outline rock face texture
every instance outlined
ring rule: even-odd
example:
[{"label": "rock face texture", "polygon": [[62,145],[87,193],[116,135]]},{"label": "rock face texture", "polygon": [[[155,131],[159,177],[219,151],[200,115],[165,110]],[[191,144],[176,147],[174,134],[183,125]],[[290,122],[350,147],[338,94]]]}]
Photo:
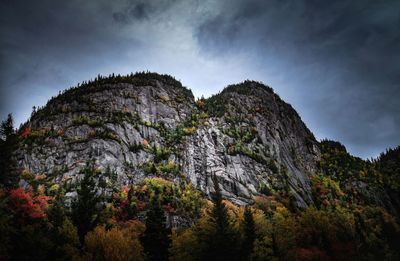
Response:
[{"label": "rock face texture", "polygon": [[136,183],[149,176],[161,176],[176,181],[189,180],[200,190],[208,195],[213,191],[212,177],[217,178],[224,196],[238,204],[249,203],[253,196],[279,189],[287,192],[298,206],[305,206],[312,202],[309,175],[315,172],[320,153],[315,139],[292,107],[283,101],[268,87],[260,83],[249,81],[236,85],[229,86],[220,93],[208,99],[195,99],[192,93],[172,77],[150,73],[138,73],[127,77],[113,76],[96,80],[68,90],[49,101],[46,106],[33,113],[32,118],[20,129],[21,145],[17,153],[18,165],[20,169],[57,183],[68,182],[73,183],[79,176],[80,169],[89,161],[93,161],[99,170],[104,171],[108,168],[116,172],[118,184]]}]

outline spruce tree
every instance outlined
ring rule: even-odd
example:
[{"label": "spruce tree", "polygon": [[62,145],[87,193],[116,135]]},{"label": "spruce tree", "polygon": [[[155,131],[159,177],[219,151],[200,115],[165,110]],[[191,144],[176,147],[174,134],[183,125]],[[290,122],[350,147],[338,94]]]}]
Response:
[{"label": "spruce tree", "polygon": [[14,157],[13,159],[13,154],[17,147],[17,136],[14,129],[13,124],[13,118],[11,114],[9,114],[6,120],[1,123],[0,128],[0,185],[3,185],[5,187],[18,187],[18,178],[16,168],[16,163]]},{"label": "spruce tree", "polygon": [[244,260],[251,260],[251,256],[254,245],[255,237],[255,225],[252,212],[250,207],[246,206],[244,213],[243,225],[244,231],[244,236],[242,246],[242,255]]},{"label": "spruce tree", "polygon": [[87,163],[86,167],[81,171],[84,175],[82,179],[79,183],[77,187],[77,196],[72,203],[72,214],[73,220],[78,229],[78,234],[82,243],[86,233],[93,229],[96,225],[99,218],[101,198],[98,194],[94,174],[95,176],[95,171],[93,163]]},{"label": "spruce tree", "polygon": [[168,260],[168,254],[170,243],[170,230],[166,226],[166,222],[164,212],[164,210],[162,209],[159,197],[159,193],[157,190],[154,196],[150,203],[149,209],[147,212],[146,225],[146,229],[142,238],[141,239],[145,254],[146,254],[147,260],[151,260],[158,261]]},{"label": "spruce tree", "polygon": [[238,253],[237,242],[238,237],[233,228],[232,222],[230,219],[227,208],[223,202],[220,188],[217,180],[214,175],[213,179],[215,194],[214,192],[213,198],[214,206],[210,214],[210,222],[214,228],[214,232],[210,234],[206,240],[207,247],[203,250],[204,257],[201,258],[204,260],[236,260],[240,259]]}]

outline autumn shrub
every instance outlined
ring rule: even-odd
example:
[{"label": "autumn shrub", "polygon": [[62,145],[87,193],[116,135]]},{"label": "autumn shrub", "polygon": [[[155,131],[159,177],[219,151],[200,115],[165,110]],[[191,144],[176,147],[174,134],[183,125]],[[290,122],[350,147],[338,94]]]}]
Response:
[{"label": "autumn shrub", "polygon": [[131,224],[124,228],[114,227],[110,229],[107,229],[103,226],[98,226],[92,231],[85,236],[85,247],[84,258],[92,260],[112,260],[116,261],[135,260],[135,261],[144,260],[143,249],[139,240],[139,236],[143,230],[143,225],[137,223],[135,224]]},{"label": "autumn shrub", "polygon": [[37,195],[33,197],[31,193],[26,191],[21,188],[16,188],[18,189],[13,189],[9,191],[9,205],[11,210],[16,213],[26,218],[35,219],[41,219],[47,217],[46,211],[48,207],[49,196]]}]

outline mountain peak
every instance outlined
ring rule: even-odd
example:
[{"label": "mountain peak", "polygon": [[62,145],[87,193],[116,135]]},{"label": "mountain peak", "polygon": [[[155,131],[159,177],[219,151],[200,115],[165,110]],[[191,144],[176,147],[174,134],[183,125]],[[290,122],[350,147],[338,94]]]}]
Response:
[{"label": "mountain peak", "polygon": [[273,89],[270,87],[266,85],[261,82],[252,80],[246,80],[244,81],[236,84],[232,84],[225,87],[221,93],[221,94],[234,92],[243,95],[254,95],[258,94],[261,90],[261,92],[266,92],[270,94],[274,93]]}]

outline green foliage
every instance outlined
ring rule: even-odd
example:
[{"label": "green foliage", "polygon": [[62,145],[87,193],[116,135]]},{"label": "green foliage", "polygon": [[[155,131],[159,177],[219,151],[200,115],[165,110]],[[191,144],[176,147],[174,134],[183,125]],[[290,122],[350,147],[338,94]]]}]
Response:
[{"label": "green foliage", "polygon": [[247,156],[251,158],[260,163],[262,163],[266,164],[268,162],[267,161],[260,152],[261,151],[255,151],[248,148],[248,146],[244,145],[243,145],[240,141],[235,144],[232,144],[228,146],[228,151],[226,152],[230,155],[235,155],[239,154]]},{"label": "green foliage", "polygon": [[80,246],[78,231],[70,219],[66,217],[61,224],[54,229],[56,234],[55,237],[57,244],[56,252],[56,256],[71,258],[78,255]]},{"label": "green foliage", "polygon": [[241,255],[244,260],[251,260],[251,255],[253,251],[256,235],[255,220],[254,222],[253,214],[250,207],[246,207],[244,212],[243,227],[244,228],[243,235],[243,240],[241,248]]},{"label": "green foliage", "polygon": [[113,88],[118,88],[118,86],[111,86],[111,84],[128,83],[137,86],[157,86],[157,81],[174,87],[178,92],[178,97],[179,101],[184,102],[189,98],[193,99],[193,95],[191,91],[182,85],[181,83],[171,76],[148,72],[139,72],[123,76],[113,74],[106,77],[99,75],[93,80],[83,82],[77,86],[69,88],[56,97],[52,97],[47,103],[45,107],[39,108],[32,113],[31,120],[33,120],[59,113],[66,113],[71,112],[71,108],[65,105],[75,102],[88,105],[86,111],[96,111],[96,109],[87,97],[88,94],[94,93]]},{"label": "green foliage", "polygon": [[127,187],[113,195],[113,204],[118,207],[115,213],[118,219],[124,220],[136,217],[140,214],[151,201],[153,201],[156,195],[166,212],[170,215],[178,215],[185,219],[196,219],[199,215],[204,203],[203,199],[200,193],[190,184],[185,183],[177,184],[161,178],[146,178],[140,183],[134,186]]},{"label": "green foliage", "polygon": [[17,136],[13,126],[13,118],[11,114],[9,114],[6,120],[3,121],[0,126],[0,186],[11,187],[16,187],[18,182],[18,178],[16,168],[16,163],[13,154],[17,147]]},{"label": "green foliage", "polygon": [[234,229],[233,222],[228,214],[228,210],[222,201],[222,197],[217,179],[213,178],[215,191],[213,198],[214,205],[209,215],[208,222],[208,227],[202,228],[204,227],[199,226],[196,234],[202,244],[200,248],[200,260],[237,260],[240,258],[237,244],[238,240],[238,235]]},{"label": "green foliage", "polygon": [[106,128],[99,130],[97,129],[89,133],[89,138],[106,139],[113,140],[119,143],[121,142],[119,138],[112,130]]},{"label": "green foliage", "polygon": [[271,195],[271,190],[268,186],[268,185],[264,183],[260,183],[260,185],[258,191],[260,193],[267,196]]},{"label": "green foliage", "polygon": [[185,184],[177,185],[173,183],[163,179],[157,178],[153,178],[149,179],[145,179],[143,186],[145,187],[145,194],[149,201],[153,199],[155,194],[159,192],[160,201],[164,205],[172,207],[178,214],[184,216],[194,217],[198,216],[200,210],[203,205],[203,201],[199,192],[190,184]]},{"label": "green foliage", "polygon": [[168,159],[171,152],[168,148],[164,148],[158,145],[154,146],[153,147],[153,152],[152,150],[154,157],[154,161],[155,163],[159,163],[160,162]]},{"label": "green foliage", "polygon": [[243,143],[249,143],[255,139],[257,134],[257,129],[255,128],[242,127],[238,128],[234,125],[236,124],[234,123],[229,125],[231,126],[225,131],[225,135],[226,134],[232,138]]},{"label": "green foliage", "polygon": [[344,181],[350,178],[356,178],[374,185],[378,185],[382,184],[382,178],[381,174],[376,171],[372,163],[350,155],[346,150],[344,146],[338,142],[326,140],[322,140],[320,144],[321,152],[321,159],[319,162],[319,167],[321,171],[325,174],[330,176],[340,181]]},{"label": "green foliage", "polygon": [[101,198],[98,194],[96,186],[96,181],[95,177],[96,173],[93,163],[88,163],[86,167],[82,171],[83,176],[81,180],[76,184],[76,190],[77,194],[76,198],[72,203],[72,214],[73,220],[76,225],[78,229],[79,236],[82,243],[86,233],[93,229],[97,224],[101,210]]},{"label": "green foliage", "polygon": [[[374,206],[358,205],[343,205],[339,204],[334,207],[308,208],[291,212],[276,196],[256,197],[253,207],[240,207],[223,200],[217,184],[213,196],[214,204],[205,204],[201,194],[190,184],[177,184],[161,178],[146,179],[139,184],[126,187],[114,193],[113,198],[106,206],[111,210],[109,219],[92,217],[103,215],[104,208],[89,199],[95,197],[93,185],[98,183],[98,177],[101,173],[89,165],[83,172],[90,177],[80,182],[77,201],[93,202],[94,210],[87,204],[85,211],[92,214],[91,220],[97,220],[87,232],[82,246],[79,239],[79,225],[75,226],[70,217],[76,222],[76,203],[73,203],[71,215],[62,194],[56,194],[52,200],[47,201],[46,196],[18,189],[9,194],[8,190],[0,189],[0,255],[3,260],[66,260],[77,259],[144,260],[217,260],[312,260],[316,259],[353,260],[398,260],[399,254],[397,247],[400,237],[400,227],[395,218],[382,208]],[[340,188],[337,182],[330,178],[321,175],[312,178],[313,184],[320,184],[332,196],[326,197],[332,202],[340,196]],[[191,218],[193,225],[174,228],[170,237],[165,218],[175,216]],[[146,227],[138,220],[147,215]],[[107,170],[102,174],[110,177],[114,175],[111,170]],[[78,217],[85,219],[84,213]]]},{"label": "green foliage", "polygon": [[271,173],[278,174],[279,172],[279,170],[276,164],[275,160],[271,159],[268,163],[268,168],[273,172]]},{"label": "green foliage", "polygon": [[85,116],[80,116],[78,117],[73,119],[72,122],[72,126],[77,126],[84,125],[84,124],[88,125],[92,127],[102,127],[104,124],[102,120],[93,119],[93,120]]},{"label": "green foliage", "polygon": [[375,160],[374,164],[379,172],[382,173],[383,179],[385,185],[392,190],[397,192],[398,196],[400,192],[400,146],[396,147],[398,148],[392,149],[388,149],[385,153],[381,153],[379,157]]},{"label": "green foliage", "polygon": [[398,260],[400,257],[400,252],[398,248],[398,244],[400,241],[400,227],[396,219],[385,210],[383,208],[370,206],[357,206],[354,210],[354,216],[356,229],[360,238],[360,251],[364,253],[363,257],[360,259],[367,260]]},{"label": "green foliage", "polygon": [[318,210],[314,208],[308,208],[306,211],[302,212],[298,219],[297,234],[298,242],[301,242],[298,247],[308,249],[315,247],[328,256],[340,261],[347,257],[352,260],[356,259],[356,246],[354,224],[354,220],[351,213],[342,209],[334,211],[326,210]]},{"label": "green foliage", "polygon": [[27,127],[21,134],[22,142],[23,140],[24,144],[30,145],[35,144],[40,146],[46,144],[49,140],[50,138],[54,138],[59,137],[62,133],[57,131],[52,128],[43,128],[34,130],[29,127]]},{"label": "green foliage", "polygon": [[144,149],[144,147],[142,143],[135,143],[130,145],[129,146],[129,150],[134,153],[138,153],[139,151]]},{"label": "green foliage", "polygon": [[148,175],[152,174],[160,176],[165,175],[171,174],[173,175],[177,175],[179,174],[181,170],[181,166],[177,164],[173,161],[164,162],[156,163],[149,161],[148,161],[142,165],[142,168],[144,172]]},{"label": "green foliage", "polygon": [[206,100],[204,107],[206,112],[210,115],[216,117],[220,117],[224,116],[224,114],[228,112],[230,96],[229,94],[234,93],[241,95],[258,95],[257,91],[266,91],[273,94],[273,89],[269,87],[260,82],[246,80],[242,83],[230,85],[225,87],[223,91],[217,94],[212,96]]},{"label": "green foliage", "polygon": [[166,221],[163,209],[161,207],[161,203],[158,194],[157,190],[153,199],[150,203],[149,209],[146,215],[146,228],[143,235],[141,239],[143,245],[147,260],[151,260],[158,261],[168,260],[168,251],[170,244],[170,237],[169,239],[170,230],[166,226]]},{"label": "green foliage", "polygon": [[316,205],[319,207],[324,207],[328,208],[332,207],[334,208],[340,205],[343,205],[345,199],[345,195],[342,191],[338,182],[335,181],[329,177],[322,175],[315,175],[311,177],[312,191]]}]

